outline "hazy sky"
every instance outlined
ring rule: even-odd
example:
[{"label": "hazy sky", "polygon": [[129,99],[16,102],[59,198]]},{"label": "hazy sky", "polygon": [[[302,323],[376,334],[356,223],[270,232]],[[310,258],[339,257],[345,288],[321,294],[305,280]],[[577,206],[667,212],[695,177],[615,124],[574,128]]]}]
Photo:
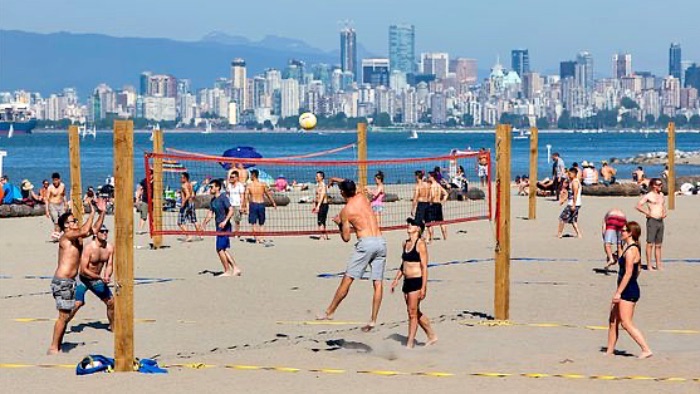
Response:
[{"label": "hazy sky", "polygon": [[338,30],[342,20],[351,20],[357,32],[359,42],[378,55],[386,54],[388,24],[409,23],[416,25],[417,51],[446,51],[453,55],[479,58],[479,68],[489,68],[499,53],[505,66],[510,67],[509,49],[524,47],[530,50],[531,65],[534,70],[558,70],[558,61],[573,59],[579,50],[589,50],[594,56],[597,74],[606,75],[611,73],[610,55],[618,50],[633,53],[633,69],[667,73],[668,47],[673,40],[682,43],[683,58],[700,62],[700,0],[528,0],[485,1],[481,0],[270,0],[254,1],[232,0],[200,0],[196,1],[134,0],[107,1],[91,0],[33,0],[29,2],[3,1],[0,7],[0,28],[40,32],[64,31],[98,33],[119,36],[156,37],[195,41],[210,32],[216,30],[257,40],[269,34],[301,39],[313,46],[326,50],[336,49],[339,45]]}]

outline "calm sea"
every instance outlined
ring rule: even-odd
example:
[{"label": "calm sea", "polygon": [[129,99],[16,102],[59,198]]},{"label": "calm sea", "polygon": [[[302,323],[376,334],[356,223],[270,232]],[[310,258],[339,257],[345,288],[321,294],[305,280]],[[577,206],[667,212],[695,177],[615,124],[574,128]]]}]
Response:
[{"label": "calm sea", "polygon": [[[269,133],[230,133],[170,132],[165,131],[165,147],[217,155],[230,148],[238,146],[253,146],[266,158],[297,155],[335,148],[356,141],[356,134],[352,132],[314,133],[279,132]],[[573,162],[594,161],[599,169],[601,160],[608,160],[613,157],[624,158],[647,152],[667,150],[667,136],[660,133],[621,133],[615,132],[591,134],[556,132],[541,132],[539,139],[539,179],[549,175],[552,167],[547,162],[547,145],[551,145],[551,151],[560,153],[569,167]],[[27,178],[39,188],[41,179],[50,178],[52,171],[60,172],[65,181],[69,183],[69,158],[67,133],[51,132],[0,138],[0,150],[8,151],[4,161],[3,173],[9,175],[14,183],[19,184],[22,179]],[[494,133],[443,133],[433,132],[420,134],[418,139],[409,139],[409,133],[388,132],[384,133],[370,133],[368,139],[368,159],[412,158],[438,156],[448,154],[452,148],[462,149],[483,147],[494,149]],[[106,176],[113,173],[113,134],[109,131],[98,131],[97,138],[87,137],[81,142],[82,185],[102,185]],[[529,139],[513,139],[512,176],[528,173]],[[143,178],[143,153],[152,149],[149,133],[135,133],[135,180]],[[700,133],[678,133],[676,145],[680,151],[700,151]],[[677,166],[677,175],[700,175],[700,166]],[[356,152],[351,149],[319,159],[353,159]],[[618,165],[618,178],[631,178],[632,165]],[[657,176],[662,170],[661,166],[646,166],[645,170],[649,176]],[[312,182],[313,173],[309,172],[309,179],[300,181]]]}]

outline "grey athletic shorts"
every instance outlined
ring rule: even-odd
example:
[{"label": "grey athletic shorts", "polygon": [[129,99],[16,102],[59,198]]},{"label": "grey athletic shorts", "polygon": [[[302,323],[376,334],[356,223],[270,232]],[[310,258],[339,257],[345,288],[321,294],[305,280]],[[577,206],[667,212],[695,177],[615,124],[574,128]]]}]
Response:
[{"label": "grey athletic shorts", "polygon": [[66,207],[64,202],[57,204],[49,203],[48,206],[49,215],[51,219],[54,224],[58,224],[58,218],[66,212]]},{"label": "grey athletic shorts", "polygon": [[346,275],[354,279],[360,279],[369,265],[371,269],[370,280],[383,280],[387,253],[386,240],[382,237],[364,237],[359,239],[355,245],[355,249],[347,266]]},{"label": "grey athletic shorts", "polygon": [[51,290],[56,303],[56,308],[59,310],[64,310],[69,311],[74,309],[75,305],[75,296],[76,282],[74,279],[64,278],[58,278],[54,277],[51,282]]},{"label": "grey athletic shorts", "polygon": [[663,240],[664,228],[664,224],[663,219],[647,218],[647,237],[646,242],[652,244],[662,244]]}]

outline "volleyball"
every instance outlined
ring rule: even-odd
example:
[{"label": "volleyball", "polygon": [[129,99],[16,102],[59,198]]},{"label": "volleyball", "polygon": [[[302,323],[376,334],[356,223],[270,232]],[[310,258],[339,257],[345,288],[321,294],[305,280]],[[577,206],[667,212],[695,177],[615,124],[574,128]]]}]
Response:
[{"label": "volleyball", "polygon": [[299,118],[299,123],[300,127],[306,130],[310,130],[314,129],[317,123],[317,119],[315,115],[309,112],[305,113],[303,113]]}]

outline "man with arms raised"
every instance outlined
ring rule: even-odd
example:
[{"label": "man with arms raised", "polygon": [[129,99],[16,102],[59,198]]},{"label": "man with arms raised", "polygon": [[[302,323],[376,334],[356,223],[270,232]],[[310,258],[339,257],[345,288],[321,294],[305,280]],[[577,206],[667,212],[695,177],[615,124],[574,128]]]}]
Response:
[{"label": "man with arms raised", "polygon": [[[51,290],[59,312],[57,321],[54,326],[52,342],[47,354],[57,354],[60,350],[67,323],[71,320],[75,303],[75,279],[78,273],[83,246],[82,239],[91,235],[102,226],[106,208],[106,202],[102,199],[98,199],[87,220],[81,227],[70,211],[58,217],[58,226],[63,233],[59,240],[58,265],[51,283]],[[93,227],[93,222],[95,211],[99,211],[99,216]]]},{"label": "man with arms raised", "polygon": [[78,311],[85,303],[85,294],[89,290],[105,303],[107,310],[107,315],[109,323],[109,330],[113,330],[114,304],[113,296],[108,286],[110,282],[113,271],[113,265],[114,245],[107,242],[109,230],[106,226],[102,225],[94,236],[94,241],[85,246],[81,256],[79,277],[80,281],[76,289],[76,303],[71,317],[74,317]]},{"label": "man with arms raised", "polygon": [[253,227],[254,238],[257,243],[264,243],[265,241],[262,234],[258,239],[258,234],[264,233],[264,226],[266,219],[265,197],[267,197],[276,210],[277,207],[272,194],[267,184],[259,181],[259,170],[253,169],[250,173],[251,179],[251,183],[247,185],[244,199],[248,204],[248,221]]},{"label": "man with arms raised", "polygon": [[357,194],[354,181],[338,178],[332,178],[329,185],[337,183],[346,204],[338,216],[333,219],[339,228],[341,237],[344,242],[349,242],[351,238],[351,231],[355,230],[357,241],[355,248],[346,270],[332,301],[323,315],[318,317],[319,320],[331,320],[340,304],[347,295],[350,287],[355,279],[360,279],[369,265],[371,269],[370,278],[373,282],[374,289],[371,318],[369,323],[361,329],[366,332],[372,330],[376,324],[377,318],[381,304],[383,292],[383,281],[387,250],[385,240],[382,236],[377,220],[366,197],[362,194]]},{"label": "man with arms raised", "polygon": [[317,222],[319,230],[322,233],[318,240],[324,239],[329,241],[329,237],[326,231],[326,222],[329,209],[329,205],[327,191],[327,186],[325,182],[325,173],[319,170],[316,174],[317,187],[316,188],[314,206],[312,213],[317,213]]},{"label": "man with arms raised", "polygon": [[[661,259],[661,250],[664,232],[664,220],[668,214],[665,205],[665,198],[662,192],[663,182],[658,178],[654,178],[650,180],[651,191],[644,195],[637,204],[636,209],[647,217],[647,229],[646,258],[648,270],[663,270],[663,265]],[[656,266],[652,267],[651,263],[652,249],[654,251]]]}]

